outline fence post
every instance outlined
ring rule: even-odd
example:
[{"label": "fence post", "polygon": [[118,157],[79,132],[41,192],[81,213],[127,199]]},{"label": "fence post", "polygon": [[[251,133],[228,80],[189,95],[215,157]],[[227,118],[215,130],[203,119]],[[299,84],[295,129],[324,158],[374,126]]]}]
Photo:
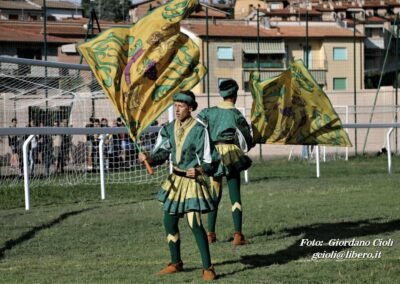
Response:
[{"label": "fence post", "polygon": [[25,210],[30,210],[30,198],[29,179],[29,175],[28,150],[28,146],[31,141],[34,137],[36,135],[31,135],[24,141],[23,146],[23,165],[24,179],[24,183],[25,203]]},{"label": "fence post", "polygon": [[392,168],[391,151],[391,147],[390,138],[392,131],[393,133],[394,127],[390,128],[387,134],[387,138],[386,136],[387,142],[387,147],[388,163],[388,173],[391,174],[392,172]]},{"label": "fence post", "polygon": [[104,134],[100,135],[99,149],[100,167],[100,174],[101,192],[101,199],[104,200],[105,198],[105,184],[104,157],[104,143],[106,135],[107,134]]}]

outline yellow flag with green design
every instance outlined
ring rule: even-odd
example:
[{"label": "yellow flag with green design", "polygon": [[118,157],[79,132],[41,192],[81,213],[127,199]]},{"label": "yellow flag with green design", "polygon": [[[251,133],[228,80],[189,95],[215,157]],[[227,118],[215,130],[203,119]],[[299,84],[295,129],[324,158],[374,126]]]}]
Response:
[{"label": "yellow flag with green design", "polygon": [[190,14],[195,8],[197,4],[197,0],[173,0],[153,10],[129,27],[110,28],[88,42],[80,44],[78,48],[93,72],[97,80],[128,128],[131,138],[136,140],[143,131],[147,127],[167,108],[172,104],[172,95],[179,91],[191,90],[202,78],[206,72],[205,67],[199,63],[199,48],[188,36],[180,32],[180,21]]},{"label": "yellow flag with green design", "polygon": [[316,82],[300,59],[291,63],[287,71],[285,71],[280,75],[268,79],[262,82],[260,80],[260,74],[257,72],[251,72],[249,81],[253,102],[251,114],[251,120],[253,132],[253,136],[255,143],[307,145],[352,146],[347,133],[343,128],[341,121],[334,109],[329,99]]}]

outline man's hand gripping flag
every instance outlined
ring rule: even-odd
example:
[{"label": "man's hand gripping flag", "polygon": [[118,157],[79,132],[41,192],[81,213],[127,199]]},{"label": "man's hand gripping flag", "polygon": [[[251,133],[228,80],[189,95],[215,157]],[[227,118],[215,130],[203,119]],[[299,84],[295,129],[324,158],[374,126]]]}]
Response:
[{"label": "man's hand gripping flag", "polygon": [[[202,78],[206,72],[205,67],[199,63],[199,48],[188,36],[180,32],[180,21],[190,14],[198,4],[196,0],[174,0],[151,11],[130,27],[111,28],[107,30],[88,42],[80,44],[78,48],[93,72],[97,80],[112,103],[116,111],[121,117],[129,131],[130,136],[140,151],[139,147],[136,142],[141,133],[166,109],[172,104],[172,95],[179,91],[191,90]],[[145,163],[149,173],[153,170]]]}]

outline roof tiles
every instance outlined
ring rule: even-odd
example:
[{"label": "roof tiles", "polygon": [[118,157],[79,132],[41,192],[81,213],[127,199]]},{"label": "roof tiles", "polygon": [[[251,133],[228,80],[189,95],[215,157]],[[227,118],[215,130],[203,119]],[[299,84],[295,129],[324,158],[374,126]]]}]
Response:
[{"label": "roof tiles", "polygon": [[[209,36],[216,37],[224,37],[249,38],[257,36],[257,30],[256,26],[250,25],[235,26],[231,25],[211,24],[209,27]],[[280,27],[275,27],[270,29],[260,28],[260,37],[290,38],[305,37],[306,31],[305,26],[282,26]],[[309,27],[308,31],[309,37],[313,37],[317,38],[326,37],[334,38],[341,37],[353,37],[353,32],[347,29],[336,27]],[[205,25],[201,24],[187,24],[183,26],[199,36],[205,36],[206,32]],[[357,38],[364,35],[356,33]]]}]

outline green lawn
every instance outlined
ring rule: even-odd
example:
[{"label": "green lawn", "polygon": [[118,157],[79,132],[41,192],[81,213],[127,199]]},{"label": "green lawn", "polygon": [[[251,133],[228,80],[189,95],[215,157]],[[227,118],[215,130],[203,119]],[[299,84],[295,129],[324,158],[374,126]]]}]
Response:
[{"label": "green lawn", "polygon": [[[242,198],[244,213],[244,233],[249,242],[247,246],[233,247],[230,242],[233,232],[228,194],[225,185],[217,227],[218,242],[211,245],[212,259],[221,283],[396,283],[400,277],[400,157],[393,157],[394,173],[388,176],[386,159],[382,157],[373,157],[321,163],[321,178],[315,178],[315,164],[304,161],[267,161],[255,164],[250,173],[250,184],[242,186]],[[23,187],[0,186],[0,283],[168,283],[201,282],[201,261],[195,242],[185,220],[181,220],[182,255],[186,272],[157,278],[154,274],[170,261],[162,223],[161,205],[152,198],[159,186],[141,186],[129,185],[107,186],[107,200],[101,202],[99,186],[62,187],[58,185],[33,188],[31,194],[31,212],[24,211]],[[379,259],[329,259],[311,260],[315,253],[352,253],[382,253]],[[302,239],[306,239],[327,242],[338,239],[372,242],[364,247],[328,246],[300,246]],[[376,239],[393,240],[393,245],[380,247],[371,245]]]}]

